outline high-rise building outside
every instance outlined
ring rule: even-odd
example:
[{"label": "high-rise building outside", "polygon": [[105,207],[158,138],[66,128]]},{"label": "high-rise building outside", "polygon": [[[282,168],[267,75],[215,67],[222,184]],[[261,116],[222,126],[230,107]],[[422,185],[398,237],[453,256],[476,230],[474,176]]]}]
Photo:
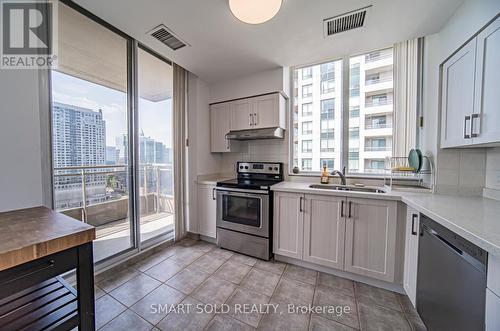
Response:
[{"label": "high-rise building outside", "polygon": [[[52,120],[53,140],[52,144],[53,154],[53,165],[55,169],[82,166],[93,166],[106,164],[106,125],[101,110],[95,111],[89,109],[61,103],[54,103],[52,110]],[[58,209],[82,206],[82,176],[56,176],[54,180],[54,187],[55,199]],[[92,200],[97,200],[105,198],[106,192],[106,175],[88,175],[85,182],[88,197]],[[63,174],[76,173],[80,170],[58,170],[57,173]],[[86,169],[87,172],[92,172],[92,169]]]},{"label": "high-rise building outside", "polygon": [[349,134],[342,134],[343,123],[342,119],[343,113],[342,60],[338,60],[295,70],[293,74],[294,83],[293,132],[293,165],[304,172],[310,171],[317,172],[325,165],[330,169],[340,169],[342,142],[343,137],[348,137],[348,168],[350,173],[382,173],[385,168],[385,158],[392,155],[393,91],[393,49],[387,49],[349,58]]}]

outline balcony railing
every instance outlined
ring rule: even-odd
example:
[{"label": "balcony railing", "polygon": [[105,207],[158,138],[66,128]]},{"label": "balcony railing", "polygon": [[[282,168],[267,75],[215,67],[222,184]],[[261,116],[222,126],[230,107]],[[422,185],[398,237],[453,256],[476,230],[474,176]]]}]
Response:
[{"label": "balcony railing", "polygon": [[392,128],[392,123],[368,123],[365,125],[365,129],[377,129]]},{"label": "balcony railing", "polygon": [[[126,218],[128,213],[127,201],[128,193],[128,182],[127,165],[97,165],[93,166],[81,166],[59,167],[54,168],[54,178],[71,178],[75,179],[69,183],[63,182],[59,183],[55,182],[55,195],[58,190],[57,185],[62,186],[59,190],[64,191],[64,186],[68,186],[72,189],[81,190],[81,199],[73,204],[62,204],[58,206],[56,201],[56,208],[75,217],[80,218],[84,223],[89,223],[89,213],[96,214],[102,211],[107,214],[104,223]],[[172,172],[172,165],[164,164],[145,164],[139,166],[140,190],[140,206],[146,215],[152,210],[156,213],[165,212],[173,213],[173,196],[168,194],[162,193],[161,186],[161,172]],[[90,179],[94,176],[101,176],[101,179],[97,179],[105,188],[102,195],[92,198],[89,195],[88,191],[94,187]],[[116,183],[115,191],[108,190],[107,176],[112,175],[121,175],[124,183]],[[156,185],[149,187],[148,179]],[[103,220],[92,220],[99,223]],[[107,205],[113,202],[113,207]]]},{"label": "balcony railing", "polygon": [[382,78],[370,79],[366,79],[365,84],[367,86],[374,85],[380,83],[392,81],[392,77],[380,77]]},{"label": "balcony railing", "polygon": [[385,51],[387,52],[373,53],[365,55],[365,63],[370,63],[393,57],[392,56],[392,52],[390,51]]},{"label": "balcony railing", "polygon": [[393,101],[392,99],[386,99],[388,100],[370,101],[366,101],[365,103],[365,107],[376,107],[381,106],[390,105],[394,102]]},{"label": "balcony railing", "polygon": [[391,147],[389,146],[371,146],[367,145],[369,146],[365,146],[365,151],[369,152],[376,151],[390,151],[391,149]]}]

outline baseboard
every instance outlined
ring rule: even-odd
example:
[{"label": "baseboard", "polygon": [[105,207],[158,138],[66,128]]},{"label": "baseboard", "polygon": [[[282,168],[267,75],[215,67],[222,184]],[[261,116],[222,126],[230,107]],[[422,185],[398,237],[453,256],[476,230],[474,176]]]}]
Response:
[{"label": "baseboard", "polygon": [[198,240],[200,239],[200,235],[196,233],[191,232],[187,232],[186,235],[186,237],[191,239]]},{"label": "baseboard", "polygon": [[203,241],[205,241],[213,244],[217,244],[217,239],[215,238],[202,235],[199,235],[199,239]]},{"label": "baseboard", "polygon": [[345,278],[350,279],[354,281],[363,283],[380,288],[399,293],[405,294],[402,284],[392,283],[387,282],[375,279],[360,275],[358,275],[331,268],[326,267],[300,260],[292,258],[274,254],[274,259],[278,261],[296,265],[307,268],[326,273]]}]

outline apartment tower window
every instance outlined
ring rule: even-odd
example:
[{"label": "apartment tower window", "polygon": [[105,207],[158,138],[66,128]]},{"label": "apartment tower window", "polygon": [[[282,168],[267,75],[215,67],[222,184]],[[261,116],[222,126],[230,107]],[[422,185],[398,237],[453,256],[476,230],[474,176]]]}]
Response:
[{"label": "apartment tower window", "polygon": [[[305,172],[320,172],[324,160],[328,160],[328,164],[342,168],[345,162],[349,173],[362,173],[379,174],[385,171],[380,161],[392,155],[393,81],[393,49],[389,48],[306,67],[293,69],[294,85],[292,90],[294,94],[292,99],[296,106],[302,109],[302,116],[295,115],[293,122],[297,123],[302,130],[293,134],[293,144],[301,143],[300,151],[292,151],[290,158],[292,165]],[[349,85],[335,84],[343,81],[343,75],[348,75]],[[345,95],[350,96],[348,102],[343,102],[342,97]],[[344,67],[349,68],[348,72],[342,72]],[[301,91],[301,95],[296,95],[297,91]],[[342,143],[347,139],[347,144]]]}]

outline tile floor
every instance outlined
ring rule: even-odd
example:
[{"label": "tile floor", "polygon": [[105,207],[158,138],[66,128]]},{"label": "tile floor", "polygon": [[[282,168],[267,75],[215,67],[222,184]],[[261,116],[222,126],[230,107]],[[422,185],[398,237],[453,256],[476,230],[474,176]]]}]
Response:
[{"label": "tile floor", "polygon": [[[96,300],[96,322],[98,330],[104,330],[252,330],[426,330],[420,319],[406,296],[335,276],[280,262],[267,262],[220,249],[209,243],[189,239],[156,253],[136,264],[97,281],[95,294]],[[288,313],[288,304],[301,305],[348,307],[349,312],[340,314],[333,311],[303,312]],[[253,311],[245,314],[234,308],[246,304],[278,304],[276,312],[271,308],[268,313]],[[206,305],[228,306],[228,311],[223,313],[205,312],[199,313],[195,307]],[[168,308],[162,310],[158,305]],[[184,306],[184,313],[179,309]]]}]

